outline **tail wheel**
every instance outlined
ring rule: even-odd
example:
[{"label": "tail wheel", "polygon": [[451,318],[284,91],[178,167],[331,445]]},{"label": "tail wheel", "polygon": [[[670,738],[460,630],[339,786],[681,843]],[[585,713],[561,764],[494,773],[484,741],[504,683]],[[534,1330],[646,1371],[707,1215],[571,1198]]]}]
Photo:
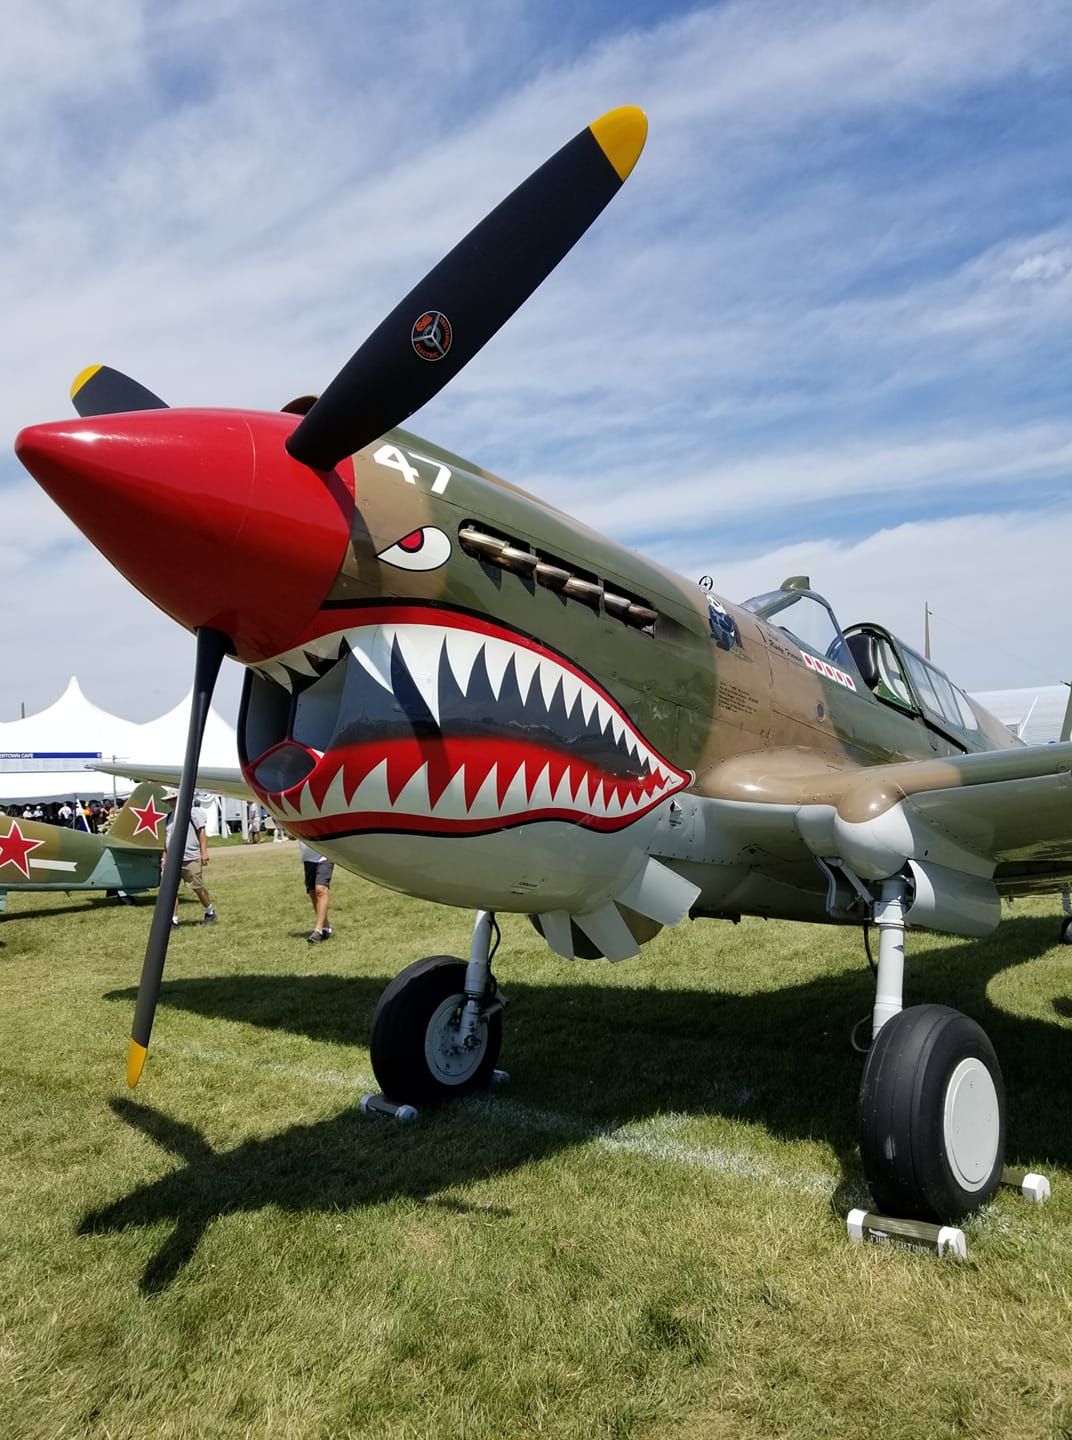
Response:
[{"label": "tail wheel", "polygon": [[471,1044],[461,1042],[461,1019],[466,1000],[464,989],[466,963],[454,957],[438,956],[421,959],[403,970],[382,994],[373,1017],[370,1043],[372,1067],[383,1094],[396,1103],[427,1103],[448,1099],[488,1086],[502,1047],[502,1013],[500,1009],[485,1019]]},{"label": "tail wheel", "polygon": [[1006,1126],[1006,1092],[995,1052],[985,1032],[970,1018],[945,1006],[927,1005],[908,1008],[887,1021],[875,1039],[866,1062],[860,1093],[860,1145],[864,1171],[878,1208],[899,1217],[948,1222],[962,1218],[984,1204],[997,1190],[1004,1162]]}]

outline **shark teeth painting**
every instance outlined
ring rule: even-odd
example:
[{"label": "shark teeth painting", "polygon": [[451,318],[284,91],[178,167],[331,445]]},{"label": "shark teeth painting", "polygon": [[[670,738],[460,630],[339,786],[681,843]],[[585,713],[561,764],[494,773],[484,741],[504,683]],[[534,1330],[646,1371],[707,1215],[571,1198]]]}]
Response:
[{"label": "shark teeth painting", "polygon": [[468,614],[420,606],[375,607],[359,624],[331,631],[262,664],[261,676],[290,692],[290,717],[286,738],[247,759],[245,777],[289,828],[312,839],[393,830],[434,834],[478,834],[554,818],[602,831],[621,830],[693,779],[654,750],[612,696],[571,661],[521,633]]}]

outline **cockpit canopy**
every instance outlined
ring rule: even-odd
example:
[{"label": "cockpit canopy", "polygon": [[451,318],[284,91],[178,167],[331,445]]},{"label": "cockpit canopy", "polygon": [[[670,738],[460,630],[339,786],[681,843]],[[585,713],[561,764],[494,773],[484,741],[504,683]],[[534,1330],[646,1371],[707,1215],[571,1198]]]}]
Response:
[{"label": "cockpit canopy", "polygon": [[924,721],[962,745],[968,736],[974,749],[983,733],[983,727],[969,697],[932,663],[881,626],[870,622],[853,625],[842,631],[826,599],[812,591],[807,576],[789,577],[779,589],[746,600],[742,607],[789,636],[797,645],[861,679],[857,693],[866,696],[869,692],[877,701]]},{"label": "cockpit canopy", "polygon": [[[808,576],[795,576],[786,580],[778,590],[766,593],[745,601],[743,607],[773,626],[783,631],[792,639],[814,654],[843,666],[845,661],[836,657],[845,651],[845,639],[831,608],[825,599],[811,590]],[[851,661],[848,668],[856,669],[855,662]]]}]

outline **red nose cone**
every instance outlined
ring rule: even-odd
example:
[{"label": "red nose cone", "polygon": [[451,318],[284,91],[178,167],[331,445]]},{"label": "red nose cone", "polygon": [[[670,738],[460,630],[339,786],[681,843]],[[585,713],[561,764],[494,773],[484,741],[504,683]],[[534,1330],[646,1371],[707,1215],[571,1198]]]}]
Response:
[{"label": "red nose cone", "polygon": [[141,592],[191,631],[208,625],[229,635],[240,660],[259,660],[296,644],[332,586],[349,540],[353,507],[352,468],[349,461],[326,475],[299,464],[285,451],[284,441],[297,422],[293,416],[223,411],[157,410],[30,427],[20,432],[15,447],[20,460],[88,538]]}]

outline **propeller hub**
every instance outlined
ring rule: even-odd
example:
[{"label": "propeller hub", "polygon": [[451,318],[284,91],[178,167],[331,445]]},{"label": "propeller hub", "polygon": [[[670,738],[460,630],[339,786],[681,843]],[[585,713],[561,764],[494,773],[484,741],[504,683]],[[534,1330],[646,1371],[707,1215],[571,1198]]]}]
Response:
[{"label": "propeller hub", "polygon": [[297,422],[294,416],[248,412],[169,409],[117,414],[29,427],[19,434],[15,450],[26,468],[91,541],[141,592],[189,630],[211,627],[229,636],[239,660],[258,660],[282,651],[304,632],[333,583],[349,541],[353,511],[353,471],[349,459],[327,473],[316,473],[289,456],[284,443]]}]

